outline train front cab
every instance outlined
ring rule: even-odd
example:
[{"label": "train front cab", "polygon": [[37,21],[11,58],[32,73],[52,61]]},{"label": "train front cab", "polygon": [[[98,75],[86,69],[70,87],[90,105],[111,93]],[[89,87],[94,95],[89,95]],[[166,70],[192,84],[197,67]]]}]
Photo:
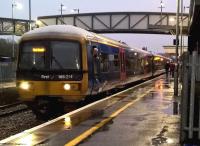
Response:
[{"label": "train front cab", "polygon": [[[32,108],[39,108],[35,105],[41,104],[39,102],[47,103],[52,101],[55,102],[78,102],[84,99],[87,93],[88,87],[88,78],[87,53],[87,49],[86,41],[83,39],[65,40],[67,39],[47,39],[41,40],[29,40],[21,41],[20,45],[18,66],[17,69],[17,83],[18,91],[20,96],[20,100],[25,101],[29,105],[36,106]],[[74,52],[78,54],[74,59],[72,56],[74,55],[69,53],[70,49],[73,52],[72,49],[76,49]],[[69,62],[74,63],[73,69],[69,69]],[[50,66],[54,67],[54,71]],[[41,55],[42,59],[44,62],[41,61]],[[69,60],[70,56],[72,60]],[[75,52],[78,50],[79,53]],[[61,59],[66,58],[63,60]]]}]

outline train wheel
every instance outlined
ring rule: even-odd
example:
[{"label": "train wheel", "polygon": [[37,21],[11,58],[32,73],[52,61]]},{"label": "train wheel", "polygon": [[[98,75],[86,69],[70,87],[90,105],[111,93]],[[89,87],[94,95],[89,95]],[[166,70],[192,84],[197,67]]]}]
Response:
[{"label": "train wheel", "polygon": [[37,118],[38,119],[45,120],[49,119],[52,115],[50,104],[47,100],[45,100],[39,99],[41,100],[37,100],[33,108],[32,109],[35,114]]},{"label": "train wheel", "polygon": [[59,102],[54,100],[55,101],[50,101],[43,99],[39,99],[37,100],[31,105],[30,106],[35,115],[36,115],[37,119],[42,120],[47,120],[51,118],[53,118],[62,114],[64,111],[63,105]]}]

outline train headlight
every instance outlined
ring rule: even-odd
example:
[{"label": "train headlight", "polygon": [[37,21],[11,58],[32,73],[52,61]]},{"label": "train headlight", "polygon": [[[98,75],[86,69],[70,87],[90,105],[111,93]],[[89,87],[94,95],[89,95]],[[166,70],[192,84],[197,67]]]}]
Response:
[{"label": "train headlight", "polygon": [[71,88],[70,84],[64,84],[64,90],[70,90]]},{"label": "train headlight", "polygon": [[19,86],[19,88],[23,89],[24,90],[28,90],[30,88],[30,84],[27,82],[21,82]]}]

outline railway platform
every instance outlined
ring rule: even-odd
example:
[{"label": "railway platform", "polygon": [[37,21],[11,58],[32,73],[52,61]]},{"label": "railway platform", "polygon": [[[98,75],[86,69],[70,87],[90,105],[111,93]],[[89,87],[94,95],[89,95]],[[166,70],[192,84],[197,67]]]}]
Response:
[{"label": "railway platform", "polygon": [[0,145],[38,145],[63,146],[61,145],[70,146],[76,145],[85,146],[100,146],[104,145],[107,146],[131,146],[179,146],[179,126],[180,122],[179,109],[179,99],[173,97],[173,79],[165,79],[165,76],[161,76],[146,82],[141,85],[136,86],[91,104],[81,108],[62,116],[43,124],[8,138],[0,141]]},{"label": "railway platform", "polygon": [[[175,146],[179,145],[179,122],[180,118],[178,114],[179,112],[178,105],[179,107],[179,99],[173,99],[173,87],[172,82],[167,82],[163,79],[160,79],[155,82],[153,89],[149,86],[144,88],[148,92],[144,92],[142,88],[137,93],[142,98],[138,102],[133,104],[124,111],[117,117],[111,121],[106,126],[102,128],[87,140],[83,142],[80,146],[99,146],[103,145],[108,146],[114,146],[112,145],[119,146],[151,146],[149,145],[158,146],[162,145],[167,146]],[[74,142],[80,138],[78,137],[71,141],[68,145],[73,145]],[[125,99],[124,102],[129,101],[129,99]]]}]

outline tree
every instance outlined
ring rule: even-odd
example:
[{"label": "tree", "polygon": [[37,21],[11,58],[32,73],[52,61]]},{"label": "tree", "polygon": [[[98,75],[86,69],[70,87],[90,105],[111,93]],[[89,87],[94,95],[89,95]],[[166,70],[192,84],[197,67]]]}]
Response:
[{"label": "tree", "polygon": [[[0,56],[5,56],[12,57],[13,52],[11,51],[13,51],[12,48],[12,40],[8,39],[6,39],[0,38]],[[16,51],[17,45],[15,41],[14,48],[16,49],[14,49],[16,53]]]}]

